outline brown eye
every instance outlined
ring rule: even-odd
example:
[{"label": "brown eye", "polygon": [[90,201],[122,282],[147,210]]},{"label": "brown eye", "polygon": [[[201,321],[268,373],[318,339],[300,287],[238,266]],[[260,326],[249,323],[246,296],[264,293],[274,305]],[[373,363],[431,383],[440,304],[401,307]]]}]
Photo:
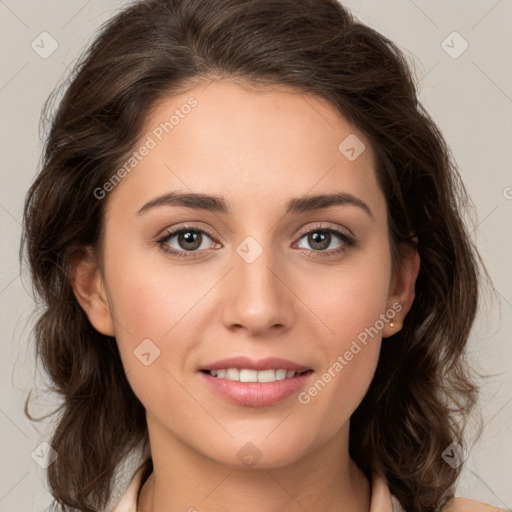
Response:
[{"label": "brown eye", "polygon": [[191,226],[185,226],[174,230],[170,231],[160,238],[157,242],[164,252],[180,257],[194,257],[204,250],[211,248],[213,241],[213,236],[205,230]]},{"label": "brown eye", "polygon": [[[310,252],[316,252],[327,255],[338,254],[345,251],[350,247],[355,245],[354,239],[346,233],[330,228],[316,228],[302,235],[300,240],[306,239]],[[336,239],[336,238],[342,242],[330,248],[332,250],[327,250]],[[306,247],[298,246],[301,248],[309,249]]]},{"label": "brown eye", "polygon": [[316,231],[308,234],[307,237],[308,242],[314,250],[322,250],[327,249],[330,244],[331,240],[331,234],[325,231]]},{"label": "brown eye", "polygon": [[185,231],[177,232],[177,242],[179,246],[185,250],[189,251],[190,250],[194,250],[198,249],[201,245],[202,239],[202,234],[200,233],[189,230]]}]

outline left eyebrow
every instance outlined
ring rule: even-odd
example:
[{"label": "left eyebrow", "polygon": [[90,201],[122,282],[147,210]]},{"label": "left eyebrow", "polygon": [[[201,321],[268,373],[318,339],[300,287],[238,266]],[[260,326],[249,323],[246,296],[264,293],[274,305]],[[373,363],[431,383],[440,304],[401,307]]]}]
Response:
[{"label": "left eyebrow", "polygon": [[[230,214],[231,210],[229,204],[224,197],[198,193],[185,193],[171,192],[151,200],[142,206],[138,211],[138,216],[152,208],[160,206],[181,206],[213,212]],[[351,194],[343,192],[306,196],[289,200],[286,205],[286,214],[291,213],[298,213],[314,211],[338,205],[344,206],[349,205],[357,206],[365,211],[370,217],[374,218],[370,208],[364,201]]]},{"label": "left eyebrow", "polygon": [[313,211],[338,205],[344,206],[347,205],[351,205],[356,206],[364,210],[369,216],[373,218],[373,215],[369,206],[363,201],[357,197],[351,194],[343,192],[338,192],[338,193],[307,196],[290,200],[287,204],[286,213],[296,213]]}]

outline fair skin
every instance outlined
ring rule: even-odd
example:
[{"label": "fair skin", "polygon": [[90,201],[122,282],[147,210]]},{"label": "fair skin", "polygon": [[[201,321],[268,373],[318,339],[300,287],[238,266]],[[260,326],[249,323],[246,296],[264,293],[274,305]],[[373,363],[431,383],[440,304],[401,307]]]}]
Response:
[{"label": "fair skin", "polygon": [[[349,418],[362,400],[374,375],[382,342],[400,329],[414,299],[414,286],[420,264],[417,252],[404,252],[404,263],[393,275],[385,200],[376,178],[374,155],[368,139],[324,100],[283,87],[255,89],[225,80],[201,85],[163,101],[149,116],[142,140],[193,96],[199,102],[108,195],[103,253],[96,259],[90,254],[73,265],[73,285],[77,299],[97,331],[116,337],[128,380],[146,410],[154,471],[141,489],[138,512],[170,510],[296,512],[370,510],[370,483],[348,454]],[[197,374],[200,365],[243,353],[255,359],[271,356],[286,358],[313,368],[308,388],[347,350],[360,333],[371,326],[396,303],[402,305],[389,326],[389,321],[308,404],[299,403],[296,393],[277,403],[259,408],[232,403],[212,393]],[[181,206],[159,205],[138,213],[143,205],[168,192],[199,193],[225,197],[231,212],[214,212]],[[167,231],[187,224],[212,232],[213,238],[203,233],[200,248],[188,259],[167,254],[157,242]],[[287,202],[293,198],[338,192],[348,193],[366,204],[369,210],[351,203],[310,211],[284,213]],[[317,225],[355,235],[353,247],[332,233],[328,247],[315,252],[306,233],[322,231]],[[349,134],[355,134],[367,148],[352,162],[337,149]],[[250,264],[237,253],[237,246],[250,235],[264,251]],[[159,348],[161,354],[147,367],[133,353],[145,338]],[[253,467],[246,467],[236,454],[250,441],[262,455]],[[166,246],[187,253],[176,236]],[[333,253],[344,245],[346,252]]]}]

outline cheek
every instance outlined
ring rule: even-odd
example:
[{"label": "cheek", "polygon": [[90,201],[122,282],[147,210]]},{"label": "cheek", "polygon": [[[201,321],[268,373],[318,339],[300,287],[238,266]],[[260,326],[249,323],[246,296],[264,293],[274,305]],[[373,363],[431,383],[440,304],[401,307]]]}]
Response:
[{"label": "cheek", "polygon": [[[359,253],[329,273],[319,272],[315,275],[307,274],[300,282],[303,295],[311,309],[316,312],[321,320],[322,342],[318,345],[324,353],[322,364],[315,381],[299,398],[299,403],[310,409],[311,417],[322,418],[335,432],[336,426],[348,420],[363,398],[372,380],[378,362],[385,319],[390,320],[391,316],[386,314],[390,273],[390,259],[384,239],[382,244],[374,245],[371,250]],[[329,409],[329,419],[324,418],[321,412]]]},{"label": "cheek", "polygon": [[124,339],[128,332],[132,343],[138,343],[145,338],[163,341],[175,338],[174,334],[190,326],[194,314],[188,314],[194,306],[207,292],[211,285],[202,273],[187,270],[193,267],[174,266],[163,258],[156,261],[132,250],[132,253],[126,252],[109,269],[108,279],[113,305],[114,320],[117,324],[116,332]]},{"label": "cheek", "polygon": [[385,313],[387,305],[391,272],[391,262],[386,239],[382,238],[361,250],[350,253],[339,264],[330,266],[314,266],[310,265],[306,268],[299,268],[296,276],[293,277],[294,291],[310,311],[304,314],[313,322],[320,321],[318,325],[329,348],[340,351],[361,333],[375,325],[381,314]]},{"label": "cheek", "polygon": [[298,396],[299,409],[307,420],[312,431],[322,432],[321,438],[326,440],[339,431],[340,425],[346,424],[363,399],[372,381],[378,361],[381,344],[380,333],[365,343],[360,342],[357,338],[339,340],[329,353],[328,363],[318,371],[315,379]]},{"label": "cheek", "polygon": [[[141,253],[126,248],[118,258],[107,260],[106,277],[108,282],[116,333],[116,338],[126,375],[135,393],[147,409],[158,408],[157,403],[174,403],[178,408],[183,397],[183,391],[173,377],[181,381],[177,371],[185,365],[186,357],[199,326],[197,315],[201,300],[217,280],[218,276],[206,279],[203,273],[189,271],[192,267],[173,265],[161,257],[157,262]],[[185,401],[183,407],[191,405]]]}]

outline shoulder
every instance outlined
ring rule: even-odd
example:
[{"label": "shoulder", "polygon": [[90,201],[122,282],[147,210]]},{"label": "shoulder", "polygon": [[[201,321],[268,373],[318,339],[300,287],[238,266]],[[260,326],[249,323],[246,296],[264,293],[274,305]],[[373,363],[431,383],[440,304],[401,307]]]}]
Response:
[{"label": "shoulder", "polygon": [[453,498],[443,507],[442,512],[507,512],[506,509],[496,507],[488,504],[473,500],[465,498]]}]

